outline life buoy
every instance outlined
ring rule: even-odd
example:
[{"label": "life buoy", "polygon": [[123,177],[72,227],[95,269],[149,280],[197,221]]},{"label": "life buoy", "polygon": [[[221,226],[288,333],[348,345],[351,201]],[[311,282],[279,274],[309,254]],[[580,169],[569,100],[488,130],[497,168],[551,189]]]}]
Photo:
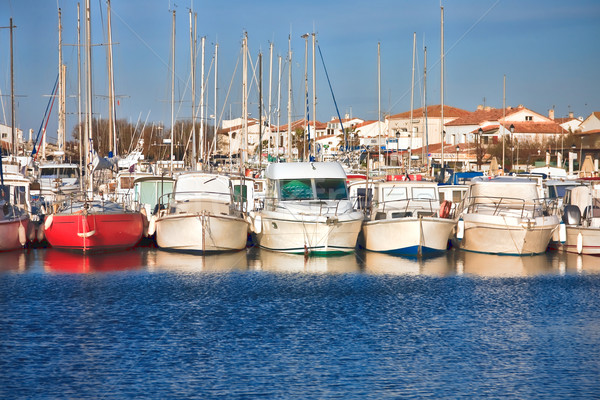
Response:
[{"label": "life buoy", "polygon": [[452,202],[448,200],[444,200],[441,204],[440,206],[439,215],[440,218],[447,218],[449,217],[452,205]]}]

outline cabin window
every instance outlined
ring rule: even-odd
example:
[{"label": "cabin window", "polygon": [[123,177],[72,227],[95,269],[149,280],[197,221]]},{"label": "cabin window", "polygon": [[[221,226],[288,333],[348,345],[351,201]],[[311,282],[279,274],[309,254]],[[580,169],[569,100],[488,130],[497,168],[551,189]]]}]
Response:
[{"label": "cabin window", "polygon": [[234,185],[234,202],[238,203],[242,202],[246,204],[248,196],[247,193],[247,189],[248,189],[246,185]]},{"label": "cabin window", "polygon": [[73,168],[42,168],[40,172],[40,177],[48,179],[65,178],[77,178],[77,170]]},{"label": "cabin window", "polygon": [[412,198],[415,199],[433,200],[437,198],[436,195],[435,188],[431,187],[427,187],[419,188],[415,187],[413,188],[412,189]]},{"label": "cabin window", "polygon": [[462,191],[456,190],[452,192],[452,200],[454,203],[458,203],[462,200],[463,196],[464,193]]},{"label": "cabin window", "polygon": [[280,182],[280,196],[281,200],[308,200],[313,199],[312,183],[310,179],[295,179],[291,180],[287,179],[281,179]]},{"label": "cabin window", "polygon": [[383,201],[387,202],[391,201],[406,200],[407,198],[407,192],[405,187],[391,187],[387,188],[383,188]]},{"label": "cabin window", "polygon": [[135,177],[121,177],[121,189],[131,189],[134,187],[134,183]]},{"label": "cabin window", "polygon": [[321,200],[340,200],[347,199],[348,197],[345,181],[344,179],[315,179],[315,185],[317,198]]}]

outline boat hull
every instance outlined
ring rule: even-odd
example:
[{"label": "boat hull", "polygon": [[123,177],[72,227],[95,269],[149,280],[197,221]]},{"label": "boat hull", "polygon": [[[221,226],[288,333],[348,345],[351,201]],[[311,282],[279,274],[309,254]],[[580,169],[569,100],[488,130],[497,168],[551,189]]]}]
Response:
[{"label": "boat hull", "polygon": [[368,221],[363,224],[361,245],[367,250],[395,254],[415,256],[443,252],[447,250],[451,233],[456,223],[454,220],[441,218],[422,217],[424,218],[404,218]]},{"label": "boat hull", "polygon": [[265,214],[255,217],[254,226],[256,239],[260,247],[271,250],[292,253],[303,253],[326,254],[345,253],[354,251],[362,223],[362,213],[357,213],[357,218],[343,220],[322,216],[304,219],[300,216],[292,220],[273,215]]},{"label": "boat hull", "polygon": [[590,255],[600,255],[600,228],[573,226],[566,225],[566,241],[563,246],[563,247],[567,252]]},{"label": "boat hull", "polygon": [[26,243],[26,233],[28,228],[29,220],[29,216],[24,216],[21,218],[0,220],[0,251],[8,251],[22,248]]},{"label": "boat hull", "polygon": [[85,215],[76,213],[72,214],[57,214],[46,217],[45,224],[45,236],[50,245],[55,248],[86,251],[117,249],[126,249],[134,246],[140,241],[143,231],[143,215],[139,213],[92,213]]},{"label": "boat hull", "polygon": [[166,215],[156,220],[156,242],[159,247],[166,250],[193,252],[215,252],[240,250],[246,248],[248,231],[248,222],[244,219],[232,216],[226,216],[207,214],[185,214]]},{"label": "boat hull", "polygon": [[500,215],[493,216],[478,214],[465,214],[463,218],[464,222],[464,235],[462,240],[457,240],[459,247],[464,250],[483,253],[513,255],[523,255],[540,254],[545,252],[554,231],[558,225],[558,216],[545,216],[528,219],[524,218],[508,217]]}]

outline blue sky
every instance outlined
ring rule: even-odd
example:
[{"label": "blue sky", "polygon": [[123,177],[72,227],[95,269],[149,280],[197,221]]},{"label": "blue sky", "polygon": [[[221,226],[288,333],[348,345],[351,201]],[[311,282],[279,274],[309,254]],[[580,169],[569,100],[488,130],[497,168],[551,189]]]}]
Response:
[{"label": "blue sky", "polygon": [[[111,0],[116,92],[120,97],[117,115],[134,123],[140,119],[170,125],[170,63],[172,10],[176,9],[176,118],[186,119],[191,117],[190,78],[189,8],[198,13],[198,37],[206,36],[206,61],[208,114],[214,114],[214,44],[219,43],[218,94],[217,116],[226,110],[224,117],[241,115],[241,44],[244,31],[248,33],[251,62],[255,64],[260,50],[263,54],[263,87],[265,108],[268,100],[269,42],[274,44],[272,108],[276,107],[277,85],[277,55],[287,58],[288,34],[292,37],[293,119],[303,118],[304,66],[304,33],[316,32],[340,112],[365,119],[377,119],[378,102],[377,79],[377,43],[381,42],[381,112],[392,114],[410,110],[413,31],[417,36],[415,108],[422,106],[423,47],[428,46],[427,104],[440,104],[440,4],[444,5],[445,73],[445,104],[473,111],[479,103],[502,108],[502,80],[506,74],[506,104],[514,106],[522,104],[544,115],[554,106],[557,117],[566,116],[570,110],[583,118],[600,109],[600,86],[597,81],[600,58],[600,4],[597,0],[578,0],[571,2],[555,0],[465,0],[443,1],[435,0],[329,1],[153,0]],[[67,45],[76,43],[77,0],[3,0],[0,4],[0,26],[8,26],[10,16],[14,23],[15,87],[17,98],[17,126],[25,131],[39,128],[58,69],[57,8],[62,8],[63,32],[63,58],[68,70],[67,87],[67,135],[69,139],[76,120],[76,47]],[[94,112],[99,116],[107,115],[106,51],[104,46],[94,46]],[[0,29],[0,85],[3,107],[0,111],[0,122],[10,121],[9,29]],[[328,121],[336,112],[320,59],[317,54],[317,120]],[[105,43],[106,0],[91,0],[93,44]],[[281,124],[287,123],[287,65],[283,67]],[[249,96],[252,117],[257,116],[258,94],[254,83]],[[56,137],[56,105],[47,128],[50,138]],[[200,82],[200,64],[198,60],[198,86]],[[309,45],[309,87],[311,58]]]}]

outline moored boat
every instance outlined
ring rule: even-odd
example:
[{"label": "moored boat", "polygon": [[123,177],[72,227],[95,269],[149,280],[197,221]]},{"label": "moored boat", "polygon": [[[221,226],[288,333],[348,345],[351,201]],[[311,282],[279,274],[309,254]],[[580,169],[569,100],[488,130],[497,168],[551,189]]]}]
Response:
[{"label": "moored boat", "polygon": [[567,252],[591,255],[600,255],[600,189],[588,184],[589,185],[578,186],[568,190],[565,196],[565,204],[563,212],[563,219],[565,231],[565,239],[564,248]]},{"label": "moored boat", "polygon": [[[451,215],[452,203],[447,200],[440,203],[437,184],[433,182],[421,181],[376,181],[368,184],[367,197],[368,195],[366,219],[363,224],[360,245],[368,250],[373,251],[413,256],[418,256],[442,252],[447,250],[451,232],[457,223]],[[365,189],[367,184],[359,184]]]},{"label": "moored boat", "polygon": [[539,254],[545,252],[554,231],[558,226],[559,221],[558,216],[549,214],[546,203],[540,198],[537,183],[527,178],[507,177],[480,177],[472,180],[465,198],[457,211],[459,216],[455,243],[462,249],[470,251],[495,254],[514,255]]},{"label": "moored boat", "polygon": [[248,228],[248,222],[243,216],[242,207],[239,203],[234,201],[233,188],[229,177],[221,175],[198,172],[190,172],[179,175],[176,179],[172,193],[163,196],[164,201],[159,206],[160,210],[155,221],[156,231],[156,242],[161,249],[190,252],[210,252],[240,250],[246,247]]},{"label": "moored boat", "polygon": [[263,209],[250,213],[251,227],[255,240],[263,248],[292,253],[302,253],[329,254],[350,252],[354,251],[364,214],[354,208],[349,197],[345,172],[338,162],[300,162],[298,163],[274,163],[269,165],[265,171],[267,185]]}]

